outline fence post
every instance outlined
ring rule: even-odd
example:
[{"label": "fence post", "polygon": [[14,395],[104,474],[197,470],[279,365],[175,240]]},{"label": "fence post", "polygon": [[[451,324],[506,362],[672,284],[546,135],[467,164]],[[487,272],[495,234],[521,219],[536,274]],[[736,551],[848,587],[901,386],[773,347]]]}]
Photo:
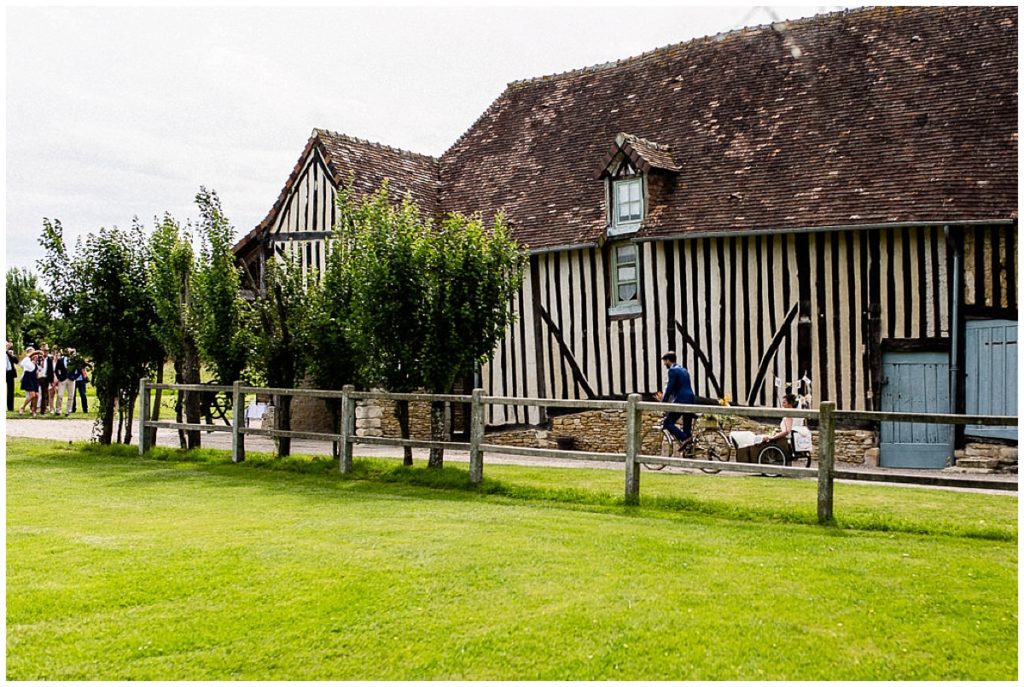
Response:
[{"label": "fence post", "polygon": [[241,431],[244,425],[245,418],[244,395],[240,392],[241,382],[236,380],[233,384],[233,407],[232,430],[232,460],[235,464],[245,461],[245,454],[244,435]]},{"label": "fence post", "polygon": [[642,424],[640,420],[640,413],[637,406],[641,398],[639,394],[631,394],[627,397],[625,476],[625,500],[627,504],[635,505],[639,503],[640,463],[635,459],[640,452],[640,446],[642,439]]},{"label": "fence post", "polygon": [[354,427],[355,411],[355,400],[351,395],[355,390],[354,385],[343,385],[341,407],[341,446],[339,462],[340,471],[346,474],[352,471],[352,431]]},{"label": "fence post", "polygon": [[819,405],[819,453],[817,510],[819,524],[825,524],[833,522],[833,499],[835,444],[835,403],[826,401]]},{"label": "fence post", "polygon": [[147,388],[147,378],[141,377],[139,385],[139,410],[138,427],[139,455],[143,457],[148,449],[145,423],[149,412],[149,392]]},{"label": "fence post", "polygon": [[476,485],[482,483],[483,473],[483,453],[479,447],[483,444],[485,424],[483,399],[485,390],[477,388],[472,391],[470,437],[470,483]]}]

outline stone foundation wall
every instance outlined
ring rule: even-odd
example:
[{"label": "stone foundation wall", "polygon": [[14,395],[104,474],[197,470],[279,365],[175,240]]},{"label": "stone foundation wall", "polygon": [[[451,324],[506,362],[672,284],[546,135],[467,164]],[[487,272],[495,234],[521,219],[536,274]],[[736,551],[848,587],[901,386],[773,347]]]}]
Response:
[{"label": "stone foundation wall", "polygon": [[[558,439],[571,439],[571,449],[604,453],[623,453],[625,449],[625,411],[607,410],[578,413],[551,418],[545,427],[505,430],[498,428],[488,430],[485,441],[492,444],[539,448],[558,448]],[[950,470],[965,472],[997,472],[1016,471],[1018,447],[980,442],[971,442],[955,454],[957,465]],[[880,464],[876,433],[870,430],[837,429],[836,434],[836,459],[839,464],[876,467]],[[356,412],[356,436],[379,437],[400,437],[398,421],[394,414],[395,402],[386,400],[358,401]],[[297,431],[331,432],[330,414],[324,399],[297,397],[292,402],[292,428]],[[430,404],[425,402],[410,402],[410,435],[416,439],[430,439]],[[654,426],[660,418],[660,413],[646,412],[642,420],[645,431],[644,453],[655,454],[660,452],[661,435],[646,429]],[[732,418],[729,430],[743,430],[763,434],[773,433],[778,426],[762,424],[743,418]],[[274,408],[270,407],[263,419],[263,427],[272,428]],[[812,457],[817,458],[819,435],[815,430],[812,434]]]},{"label": "stone foundation wall", "polygon": [[[623,453],[625,449],[625,411],[591,411],[556,417],[550,420],[550,428],[528,429],[488,432],[486,439],[487,443],[528,447],[555,448],[560,437],[572,438],[573,448],[577,450],[606,453]],[[878,450],[875,446],[875,434],[869,430],[836,430],[836,462],[851,465],[877,465]],[[645,412],[642,420],[645,433],[644,453],[658,454],[662,437],[657,433],[645,430],[655,425],[661,417],[661,413]],[[770,434],[777,431],[777,424],[767,425],[744,418],[732,418],[728,431],[750,431],[760,434]],[[818,448],[818,432],[812,432],[812,456],[816,459]]]},{"label": "stone foundation wall", "polygon": [[961,472],[984,472],[988,473],[1005,472],[1015,472],[1018,458],[1018,450],[1016,446],[972,441],[966,444],[965,448],[955,452],[956,464],[951,470]]}]

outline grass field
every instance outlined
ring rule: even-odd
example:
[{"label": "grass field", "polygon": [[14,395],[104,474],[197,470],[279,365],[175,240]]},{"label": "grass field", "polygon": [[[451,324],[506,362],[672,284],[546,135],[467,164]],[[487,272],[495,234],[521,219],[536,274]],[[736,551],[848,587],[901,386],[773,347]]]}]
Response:
[{"label": "grass field", "polygon": [[487,465],[484,487],[470,490],[463,467],[402,469],[399,461],[357,459],[355,475],[342,478],[328,459],[254,457],[237,467],[222,453],[155,450],[143,461],[130,449],[9,439],[7,454],[7,678],[13,679],[1002,679],[1017,678],[1017,498],[1010,496],[859,485],[836,484],[837,527],[814,526],[814,483],[794,480],[644,473],[641,506],[621,505],[621,472]]}]

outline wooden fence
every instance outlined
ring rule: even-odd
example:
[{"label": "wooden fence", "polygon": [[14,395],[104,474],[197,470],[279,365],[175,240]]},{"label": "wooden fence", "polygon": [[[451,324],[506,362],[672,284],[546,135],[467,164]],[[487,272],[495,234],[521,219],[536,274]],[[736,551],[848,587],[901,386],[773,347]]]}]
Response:
[{"label": "wooden fence", "polygon": [[[230,387],[213,387],[206,385],[153,384],[144,379],[140,383],[139,445],[140,456],[148,450],[145,428],[157,428],[232,432],[232,460],[237,463],[245,460],[245,435],[330,441],[338,444],[341,473],[351,472],[353,444],[469,450],[469,481],[476,485],[482,481],[484,455],[488,453],[562,459],[623,463],[625,474],[624,500],[629,504],[639,503],[641,463],[693,468],[709,468],[761,474],[768,468],[772,474],[817,478],[817,514],[820,524],[833,521],[835,466],[835,429],[837,420],[977,425],[1014,427],[1019,423],[1016,416],[980,416],[862,411],[837,411],[833,402],[822,402],[817,410],[807,410],[728,406],[728,415],[761,419],[790,417],[817,420],[819,433],[818,464],[817,468],[757,464],[642,455],[643,412],[723,413],[723,407],[642,401],[640,394],[630,394],[625,401],[605,400],[569,400],[486,396],[482,389],[475,389],[471,395],[443,395],[357,391],[350,385],[338,390],[270,388],[244,386],[238,381]],[[626,413],[626,445],[624,454],[498,445],[485,443],[485,409],[487,405],[515,405],[582,410],[618,410]],[[469,403],[471,407],[470,442],[438,441],[384,437],[357,437],[355,433],[356,401],[369,399],[456,403]],[[245,427],[244,420],[245,396],[250,394],[337,399],[341,401],[341,430],[338,434]],[[152,421],[148,419],[149,391],[163,389],[195,392],[232,391],[234,412],[231,426]]]}]

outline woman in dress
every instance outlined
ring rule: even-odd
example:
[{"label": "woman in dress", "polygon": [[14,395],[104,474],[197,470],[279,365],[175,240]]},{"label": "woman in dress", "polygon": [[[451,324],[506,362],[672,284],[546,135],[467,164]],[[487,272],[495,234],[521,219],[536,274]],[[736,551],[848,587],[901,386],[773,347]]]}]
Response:
[{"label": "woman in dress", "polygon": [[20,363],[23,373],[21,384],[21,388],[25,393],[25,401],[18,411],[19,415],[23,414],[26,407],[30,409],[32,415],[35,416],[39,389],[36,369],[38,360],[40,356],[32,347],[26,349],[24,358]]},{"label": "woman in dress", "polygon": [[[794,422],[794,418],[785,417],[781,420],[779,431],[772,435],[763,437],[762,442],[769,443],[781,439],[788,438],[793,430]],[[787,409],[796,407],[797,401],[796,397],[793,393],[788,393],[783,395],[781,402],[782,407]]]}]

